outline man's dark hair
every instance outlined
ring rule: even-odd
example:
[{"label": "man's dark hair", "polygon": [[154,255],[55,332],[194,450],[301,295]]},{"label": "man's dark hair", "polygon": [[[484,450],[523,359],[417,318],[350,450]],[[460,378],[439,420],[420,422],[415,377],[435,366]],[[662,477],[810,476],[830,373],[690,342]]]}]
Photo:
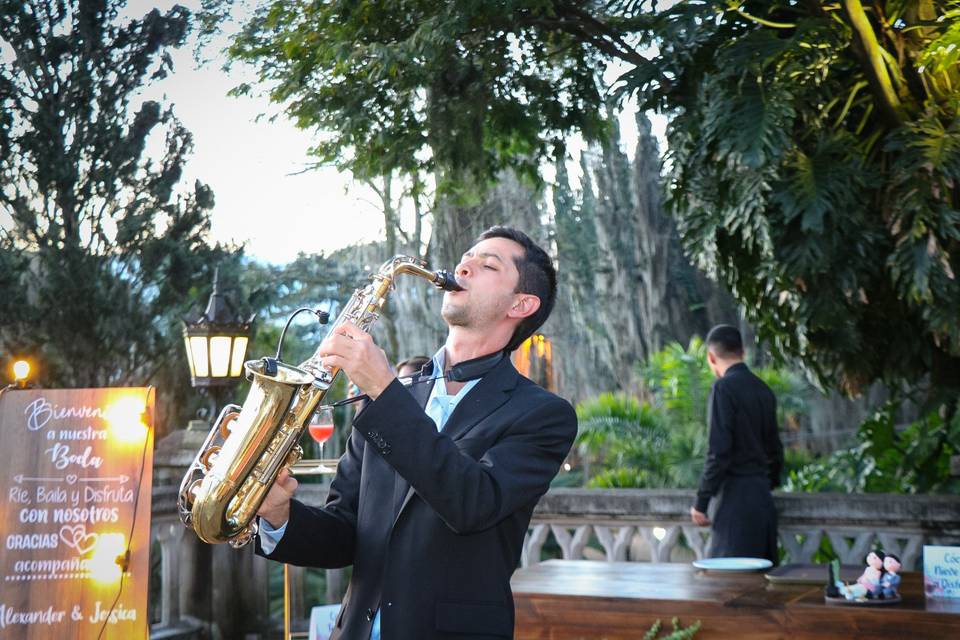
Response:
[{"label": "man's dark hair", "polygon": [[395,369],[398,373],[405,367],[411,368],[418,373],[427,363],[431,361],[430,357],[419,355],[421,356],[413,356],[400,361],[395,364]]},{"label": "man's dark hair", "polygon": [[741,358],[744,352],[742,338],[739,330],[733,326],[727,325],[719,325],[712,328],[708,334],[706,340],[707,347],[712,349],[717,356],[722,359]]},{"label": "man's dark hair", "polygon": [[480,234],[478,241],[494,238],[503,238],[511,240],[522,246],[525,252],[515,263],[519,273],[519,279],[515,292],[538,296],[541,306],[535,313],[523,319],[517,326],[510,341],[506,347],[506,351],[514,351],[546,321],[552,311],[556,298],[557,278],[556,271],[548,254],[523,232],[513,228],[498,225],[492,227]]}]

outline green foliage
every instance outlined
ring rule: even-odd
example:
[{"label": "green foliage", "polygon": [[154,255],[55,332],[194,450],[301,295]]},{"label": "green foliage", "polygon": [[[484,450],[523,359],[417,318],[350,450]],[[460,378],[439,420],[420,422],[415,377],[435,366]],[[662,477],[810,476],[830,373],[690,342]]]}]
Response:
[{"label": "green foliage", "polygon": [[707,424],[707,400],[714,377],[707,364],[706,355],[707,351],[703,341],[694,335],[686,349],[678,343],[672,343],[652,355],[647,363],[641,366],[641,371],[645,385],[655,398],[655,404],[671,416],[671,421],[676,424]]},{"label": "green foliage", "polygon": [[642,41],[658,45],[656,57],[622,77],[621,89],[638,94],[644,106],[659,108],[672,116],[668,131],[670,199],[688,253],[730,288],[755,324],[762,339],[828,383],[854,391],[875,380],[912,383],[931,372],[935,389],[949,392],[960,384],[960,334],[954,312],[960,305],[960,282],[956,280],[960,242],[960,123],[960,73],[955,63],[957,2],[885,3],[844,4],[746,1],[734,3],[679,2],[636,18]]},{"label": "green foliage", "polygon": [[[705,346],[700,338],[694,337],[686,349],[678,343],[669,344],[639,367],[651,402],[645,402],[626,396],[607,393],[579,404],[577,410],[580,426],[577,442],[588,477],[588,486],[603,488],[658,487],[680,488],[697,486],[707,449],[707,401],[714,378],[707,364]],[[756,371],[778,395],[779,424],[797,425],[803,413],[809,388],[796,374],[770,367]],[[791,461],[797,467],[808,459],[801,458]]]},{"label": "green foliage", "polygon": [[671,486],[673,480],[668,458],[670,447],[670,434],[660,416],[656,414],[650,405],[626,396],[605,393],[594,399],[580,403],[577,407],[579,424],[578,443],[581,456],[599,464],[587,486],[608,487]]},{"label": "green foliage", "polygon": [[798,469],[791,471],[784,486],[785,490],[814,492],[819,491],[907,493],[943,493],[960,494],[960,479],[950,476],[950,457],[960,454],[960,415],[945,419],[942,409],[929,413],[902,429],[897,429],[895,423],[898,406],[894,403],[889,403],[863,423],[858,430],[859,443],[852,447],[835,452],[821,460],[813,461]]},{"label": "green foliage", "polygon": [[0,66],[0,223],[0,352],[34,354],[40,363],[39,384],[47,386],[157,385],[169,406],[180,407],[189,393],[178,317],[209,292],[213,266],[237,260],[231,248],[209,246],[206,237],[214,194],[205,184],[181,185],[182,167],[191,150],[192,138],[167,105],[137,99],[144,87],[165,77],[171,68],[170,51],[184,44],[191,15],[180,5],[163,14],[154,9],[141,18],[120,23],[121,1],[91,2],[0,1],[0,42],[14,62]]},{"label": "green foliage", "polygon": [[[559,18],[549,8],[528,0],[493,3],[476,0],[446,4],[426,0],[379,2],[342,1],[306,3],[279,1],[261,3],[229,48],[232,58],[254,65],[261,83],[270,87],[270,99],[285,106],[287,115],[301,127],[323,132],[313,150],[320,163],[335,163],[364,179],[385,175],[395,170],[405,174],[439,171],[447,185],[478,178],[489,179],[506,167],[535,176],[540,158],[550,157],[563,147],[565,134],[575,128],[594,138],[601,124],[594,106],[602,101],[595,74],[600,56],[573,35],[553,32],[541,46],[530,46],[521,33],[543,29],[541,21]],[[208,22],[216,24],[232,0],[206,2]],[[248,94],[253,88],[241,85],[235,93]]]},{"label": "green foliage", "polygon": [[661,637],[662,623],[658,618],[648,631],[643,635],[643,640],[687,640],[694,637],[701,627],[701,623],[699,620],[691,626],[685,628],[681,626],[680,622],[678,617],[674,617],[671,622],[672,628],[671,632]]}]

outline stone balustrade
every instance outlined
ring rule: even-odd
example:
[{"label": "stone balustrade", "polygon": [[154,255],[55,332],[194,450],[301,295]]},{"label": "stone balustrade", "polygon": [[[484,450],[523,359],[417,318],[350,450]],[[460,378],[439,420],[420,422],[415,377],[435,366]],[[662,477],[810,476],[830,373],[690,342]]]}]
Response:
[{"label": "stone balustrade", "polygon": [[[612,490],[558,489],[548,493],[538,505],[524,547],[523,566],[540,560],[545,545],[552,538],[564,559],[605,559],[609,561],[644,561],[657,562],[686,561],[703,558],[709,544],[709,529],[693,526],[688,515],[695,493],[689,490]],[[826,540],[843,564],[860,564],[868,550],[877,546],[900,557],[906,569],[920,569],[923,544],[960,544],[960,498],[951,496],[868,494],[802,494],[777,492],[775,497],[779,518],[779,534],[785,562],[811,562]]]}]

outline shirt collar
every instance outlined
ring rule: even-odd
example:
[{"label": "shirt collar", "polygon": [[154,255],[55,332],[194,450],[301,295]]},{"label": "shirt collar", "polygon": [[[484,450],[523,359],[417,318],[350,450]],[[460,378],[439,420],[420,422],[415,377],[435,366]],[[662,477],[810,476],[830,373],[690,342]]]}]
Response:
[{"label": "shirt collar", "polygon": [[437,395],[447,395],[446,386],[446,381],[444,376],[445,354],[445,346],[441,346],[432,358],[434,383],[433,389],[431,393],[431,398]]},{"label": "shirt collar", "polygon": [[747,370],[748,368],[744,362],[741,361],[729,366],[724,373],[724,376],[734,372],[739,371]]}]

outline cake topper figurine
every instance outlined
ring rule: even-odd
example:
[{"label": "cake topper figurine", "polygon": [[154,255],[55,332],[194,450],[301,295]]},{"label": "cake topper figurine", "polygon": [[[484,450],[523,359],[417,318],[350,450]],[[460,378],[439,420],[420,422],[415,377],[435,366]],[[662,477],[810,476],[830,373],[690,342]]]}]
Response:
[{"label": "cake topper figurine", "polygon": [[884,573],[881,579],[881,591],[880,598],[887,599],[900,598],[897,590],[901,580],[899,573],[901,567],[901,563],[898,557],[893,554],[887,554],[884,559],[883,563]]},{"label": "cake topper figurine", "polygon": [[866,566],[860,577],[853,583],[845,583],[840,578],[840,564],[838,559],[830,562],[828,583],[825,589],[825,596],[828,601],[856,604],[885,604],[900,601],[898,590],[901,579],[899,572],[902,564],[897,556],[877,550],[869,552],[864,559]]}]

